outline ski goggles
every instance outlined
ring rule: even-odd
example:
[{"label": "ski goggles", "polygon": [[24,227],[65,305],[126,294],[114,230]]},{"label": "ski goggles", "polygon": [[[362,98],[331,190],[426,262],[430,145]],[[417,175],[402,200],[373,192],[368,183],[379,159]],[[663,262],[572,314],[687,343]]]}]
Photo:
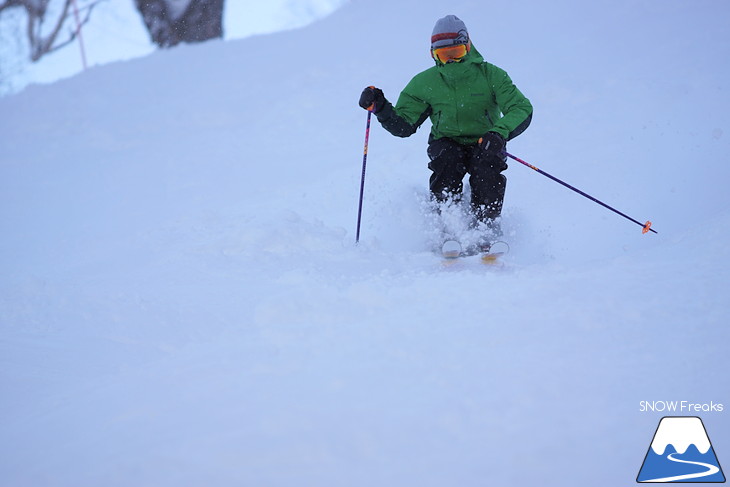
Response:
[{"label": "ski goggles", "polygon": [[452,62],[461,62],[469,51],[469,48],[468,44],[460,44],[456,45],[432,49],[432,57],[443,64],[446,64]]}]

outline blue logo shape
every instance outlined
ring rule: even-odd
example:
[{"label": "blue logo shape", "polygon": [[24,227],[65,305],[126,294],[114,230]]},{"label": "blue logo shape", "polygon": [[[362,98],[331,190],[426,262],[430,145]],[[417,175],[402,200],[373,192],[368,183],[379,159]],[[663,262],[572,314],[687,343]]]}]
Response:
[{"label": "blue logo shape", "polygon": [[724,483],[726,479],[701,419],[697,417],[680,417],[668,416],[661,419],[636,480],[639,483],[681,483],[685,482],[700,483]]}]

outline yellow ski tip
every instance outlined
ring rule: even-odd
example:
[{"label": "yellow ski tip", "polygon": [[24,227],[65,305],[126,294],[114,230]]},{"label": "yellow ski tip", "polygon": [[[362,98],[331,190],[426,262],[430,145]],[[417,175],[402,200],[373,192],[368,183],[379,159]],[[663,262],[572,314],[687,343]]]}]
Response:
[{"label": "yellow ski tip", "polygon": [[502,252],[497,252],[495,253],[488,253],[482,256],[481,258],[482,262],[489,264],[493,264],[497,262],[499,257],[505,254]]}]

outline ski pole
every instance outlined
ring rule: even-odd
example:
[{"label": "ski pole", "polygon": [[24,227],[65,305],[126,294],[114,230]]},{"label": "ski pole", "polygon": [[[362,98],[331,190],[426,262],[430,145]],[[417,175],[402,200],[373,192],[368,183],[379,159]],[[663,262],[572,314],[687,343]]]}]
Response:
[{"label": "ski pole", "polygon": [[368,149],[368,145],[372,110],[373,106],[368,109],[367,121],[365,135],[364,152],[363,156],[362,171],[360,188],[357,223],[356,236],[356,244],[359,243],[362,213],[366,168],[366,164]]},{"label": "ski pole", "polygon": [[531,164],[505,151],[502,151],[503,154],[512,159],[532,169],[558,183],[593,201],[598,204],[635,223],[642,227],[642,233],[645,234],[650,231],[656,234],[658,232],[651,228],[652,222],[648,220],[646,223],[642,223],[634,219],[612,207],[592,196],[559,179]]}]

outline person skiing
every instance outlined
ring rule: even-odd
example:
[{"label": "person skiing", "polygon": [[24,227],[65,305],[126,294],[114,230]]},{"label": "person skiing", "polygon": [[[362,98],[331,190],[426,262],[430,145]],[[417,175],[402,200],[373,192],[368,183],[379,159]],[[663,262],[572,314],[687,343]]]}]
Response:
[{"label": "person skiing", "polygon": [[427,151],[431,173],[429,184],[431,196],[437,203],[461,201],[464,177],[468,174],[471,191],[470,209],[474,219],[473,227],[483,223],[492,235],[486,235],[478,245],[488,252],[491,240],[501,235],[499,222],[505,193],[506,179],[502,172],[507,169],[506,157],[502,152],[506,147],[506,142],[521,134],[531,123],[533,109],[531,103],[518,89],[504,70],[487,62],[472,44],[465,23],[454,15],[448,15],[436,21],[431,38],[431,54],[436,65],[414,76],[400,94],[395,107],[386,99],[382,90],[373,86],[365,88],[360,97],[359,106],[373,112],[382,126],[394,136],[407,137],[415,133],[428,117],[432,124]]}]

